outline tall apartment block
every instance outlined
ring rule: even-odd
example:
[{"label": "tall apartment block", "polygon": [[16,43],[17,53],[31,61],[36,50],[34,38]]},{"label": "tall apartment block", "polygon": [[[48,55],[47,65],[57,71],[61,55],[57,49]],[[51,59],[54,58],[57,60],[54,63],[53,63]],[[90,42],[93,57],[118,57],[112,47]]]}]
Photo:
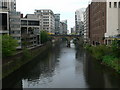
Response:
[{"label": "tall apartment block", "polygon": [[83,26],[84,26],[83,23],[83,16],[84,8],[78,10],[76,10],[75,15],[75,22],[76,34],[81,35],[83,34],[83,29],[84,31]]},{"label": "tall apartment block", "polygon": [[55,32],[55,17],[53,11],[49,9],[42,9],[38,10],[35,10],[35,14],[41,17],[42,19],[42,29],[45,30],[49,33],[50,33],[54,34]]},{"label": "tall apartment block", "polygon": [[28,48],[35,47],[40,45],[40,30],[41,26],[40,19],[37,15],[33,14],[28,14],[24,17],[26,18],[21,18],[21,34],[22,38],[21,36],[22,40],[21,38],[22,42],[21,45],[22,43],[22,48],[27,47]]},{"label": "tall apartment block", "polygon": [[60,34],[60,14],[55,14],[55,34]]},{"label": "tall apartment block", "polygon": [[120,0],[107,0],[104,2],[92,2],[95,0],[93,0],[90,5],[89,10],[90,8],[90,16],[89,14],[90,18],[89,19],[90,21],[89,26],[90,24],[89,32],[90,36],[90,40],[91,44],[95,45],[98,44],[108,44],[112,42],[113,39],[114,41],[114,38],[118,38],[117,37],[120,33]]}]

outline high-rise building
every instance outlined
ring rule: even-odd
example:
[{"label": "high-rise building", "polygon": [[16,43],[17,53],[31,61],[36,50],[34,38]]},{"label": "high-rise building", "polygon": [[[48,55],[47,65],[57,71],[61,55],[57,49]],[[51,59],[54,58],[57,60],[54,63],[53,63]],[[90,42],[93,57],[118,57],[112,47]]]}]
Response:
[{"label": "high-rise building", "polygon": [[53,11],[49,9],[41,9],[39,10],[35,10],[35,14],[41,16],[42,20],[42,29],[45,30],[50,33],[54,34],[55,32],[55,17]]},{"label": "high-rise building", "polygon": [[67,20],[64,20],[60,22],[60,34],[62,34],[66,35],[67,33]]},{"label": "high-rise building", "polygon": [[60,14],[55,14],[55,34],[60,34]]},{"label": "high-rise building", "polygon": [[82,9],[76,10],[75,15],[75,22],[76,34],[81,35],[83,35],[83,25],[84,27],[83,23],[84,17],[83,19],[83,14],[85,10],[83,7]]}]

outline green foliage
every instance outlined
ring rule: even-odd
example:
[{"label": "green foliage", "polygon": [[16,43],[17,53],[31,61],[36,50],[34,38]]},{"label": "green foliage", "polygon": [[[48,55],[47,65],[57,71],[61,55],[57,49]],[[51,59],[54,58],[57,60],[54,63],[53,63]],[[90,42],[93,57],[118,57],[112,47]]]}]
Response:
[{"label": "green foliage", "polygon": [[106,45],[98,45],[100,46],[95,46],[87,47],[88,50],[93,54],[95,58],[100,59],[100,60],[104,58],[102,57],[107,54],[109,55],[111,51],[111,49],[110,48],[105,46]]},{"label": "green foliage", "polygon": [[100,60],[105,64],[108,66],[112,67],[114,69],[118,72],[120,72],[120,57],[119,53],[120,55],[120,50],[119,45],[120,45],[116,39],[114,42],[113,40],[113,43],[109,46],[101,45],[95,46],[85,45],[85,47],[88,51],[92,53],[92,54],[96,59]]},{"label": "green foliage", "polygon": [[92,51],[92,52],[95,56],[97,59],[103,59],[104,55],[107,55],[105,54],[109,55],[111,51],[111,49],[110,48],[105,46],[106,45],[101,45],[94,47]]},{"label": "green foliage", "polygon": [[[3,57],[5,57],[10,56],[14,54],[16,50],[17,45],[18,47],[17,40],[13,39],[11,36],[7,35],[3,35],[2,38],[2,53]],[[0,36],[0,38],[1,38],[1,37]]]},{"label": "green foliage", "polygon": [[111,55],[107,55],[103,57],[103,61],[102,62],[111,67],[117,71],[120,71],[120,59]]},{"label": "green foliage", "polygon": [[116,40],[114,40],[111,45],[112,51],[114,53],[111,53],[117,57],[120,57],[120,41]]},{"label": "green foliage", "polygon": [[89,51],[91,51],[91,45],[89,44],[84,44],[84,48]]},{"label": "green foliage", "polygon": [[42,30],[40,34],[41,38],[41,42],[42,44],[48,41],[49,39],[48,33],[47,32],[43,30],[43,32]]}]

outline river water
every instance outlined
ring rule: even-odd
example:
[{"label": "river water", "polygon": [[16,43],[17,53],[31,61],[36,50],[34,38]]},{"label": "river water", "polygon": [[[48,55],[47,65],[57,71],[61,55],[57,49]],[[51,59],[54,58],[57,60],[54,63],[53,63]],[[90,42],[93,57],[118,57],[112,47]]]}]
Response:
[{"label": "river water", "polygon": [[119,75],[112,70],[102,65],[100,65],[100,63],[88,54],[84,49],[75,47],[75,46],[71,41],[70,46],[71,47],[67,47],[65,40],[64,42],[61,42],[56,45],[53,44],[53,47],[50,49],[44,52],[29,63],[21,68],[17,71],[12,74],[5,79],[3,81],[3,88],[120,88],[120,75]]}]

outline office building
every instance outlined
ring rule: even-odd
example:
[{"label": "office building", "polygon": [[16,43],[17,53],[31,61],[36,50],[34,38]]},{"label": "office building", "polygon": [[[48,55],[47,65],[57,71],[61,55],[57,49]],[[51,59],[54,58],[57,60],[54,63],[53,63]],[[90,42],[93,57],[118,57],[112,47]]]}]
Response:
[{"label": "office building", "polygon": [[55,14],[55,34],[60,34],[60,14]]},{"label": "office building", "polygon": [[51,34],[55,34],[55,17],[53,11],[49,9],[41,9],[39,10],[35,10],[35,14],[41,17],[42,21],[42,29],[47,31],[47,32]]},{"label": "office building", "polygon": [[62,35],[66,35],[67,33],[67,20],[64,20],[60,22],[60,34]]},{"label": "office building", "polygon": [[21,18],[21,32],[22,40],[21,38],[22,42],[22,48],[27,47],[28,48],[35,47],[40,45],[40,32],[41,28],[40,30],[41,26],[40,20],[38,16],[34,14],[28,14],[24,17],[26,18]]},{"label": "office building", "polygon": [[84,31],[83,27],[84,29],[83,21],[84,19],[83,14],[85,10],[83,7],[82,9],[80,9],[76,10],[75,15],[75,25],[76,33],[77,35],[81,35],[82,37],[83,34],[83,29]]}]

